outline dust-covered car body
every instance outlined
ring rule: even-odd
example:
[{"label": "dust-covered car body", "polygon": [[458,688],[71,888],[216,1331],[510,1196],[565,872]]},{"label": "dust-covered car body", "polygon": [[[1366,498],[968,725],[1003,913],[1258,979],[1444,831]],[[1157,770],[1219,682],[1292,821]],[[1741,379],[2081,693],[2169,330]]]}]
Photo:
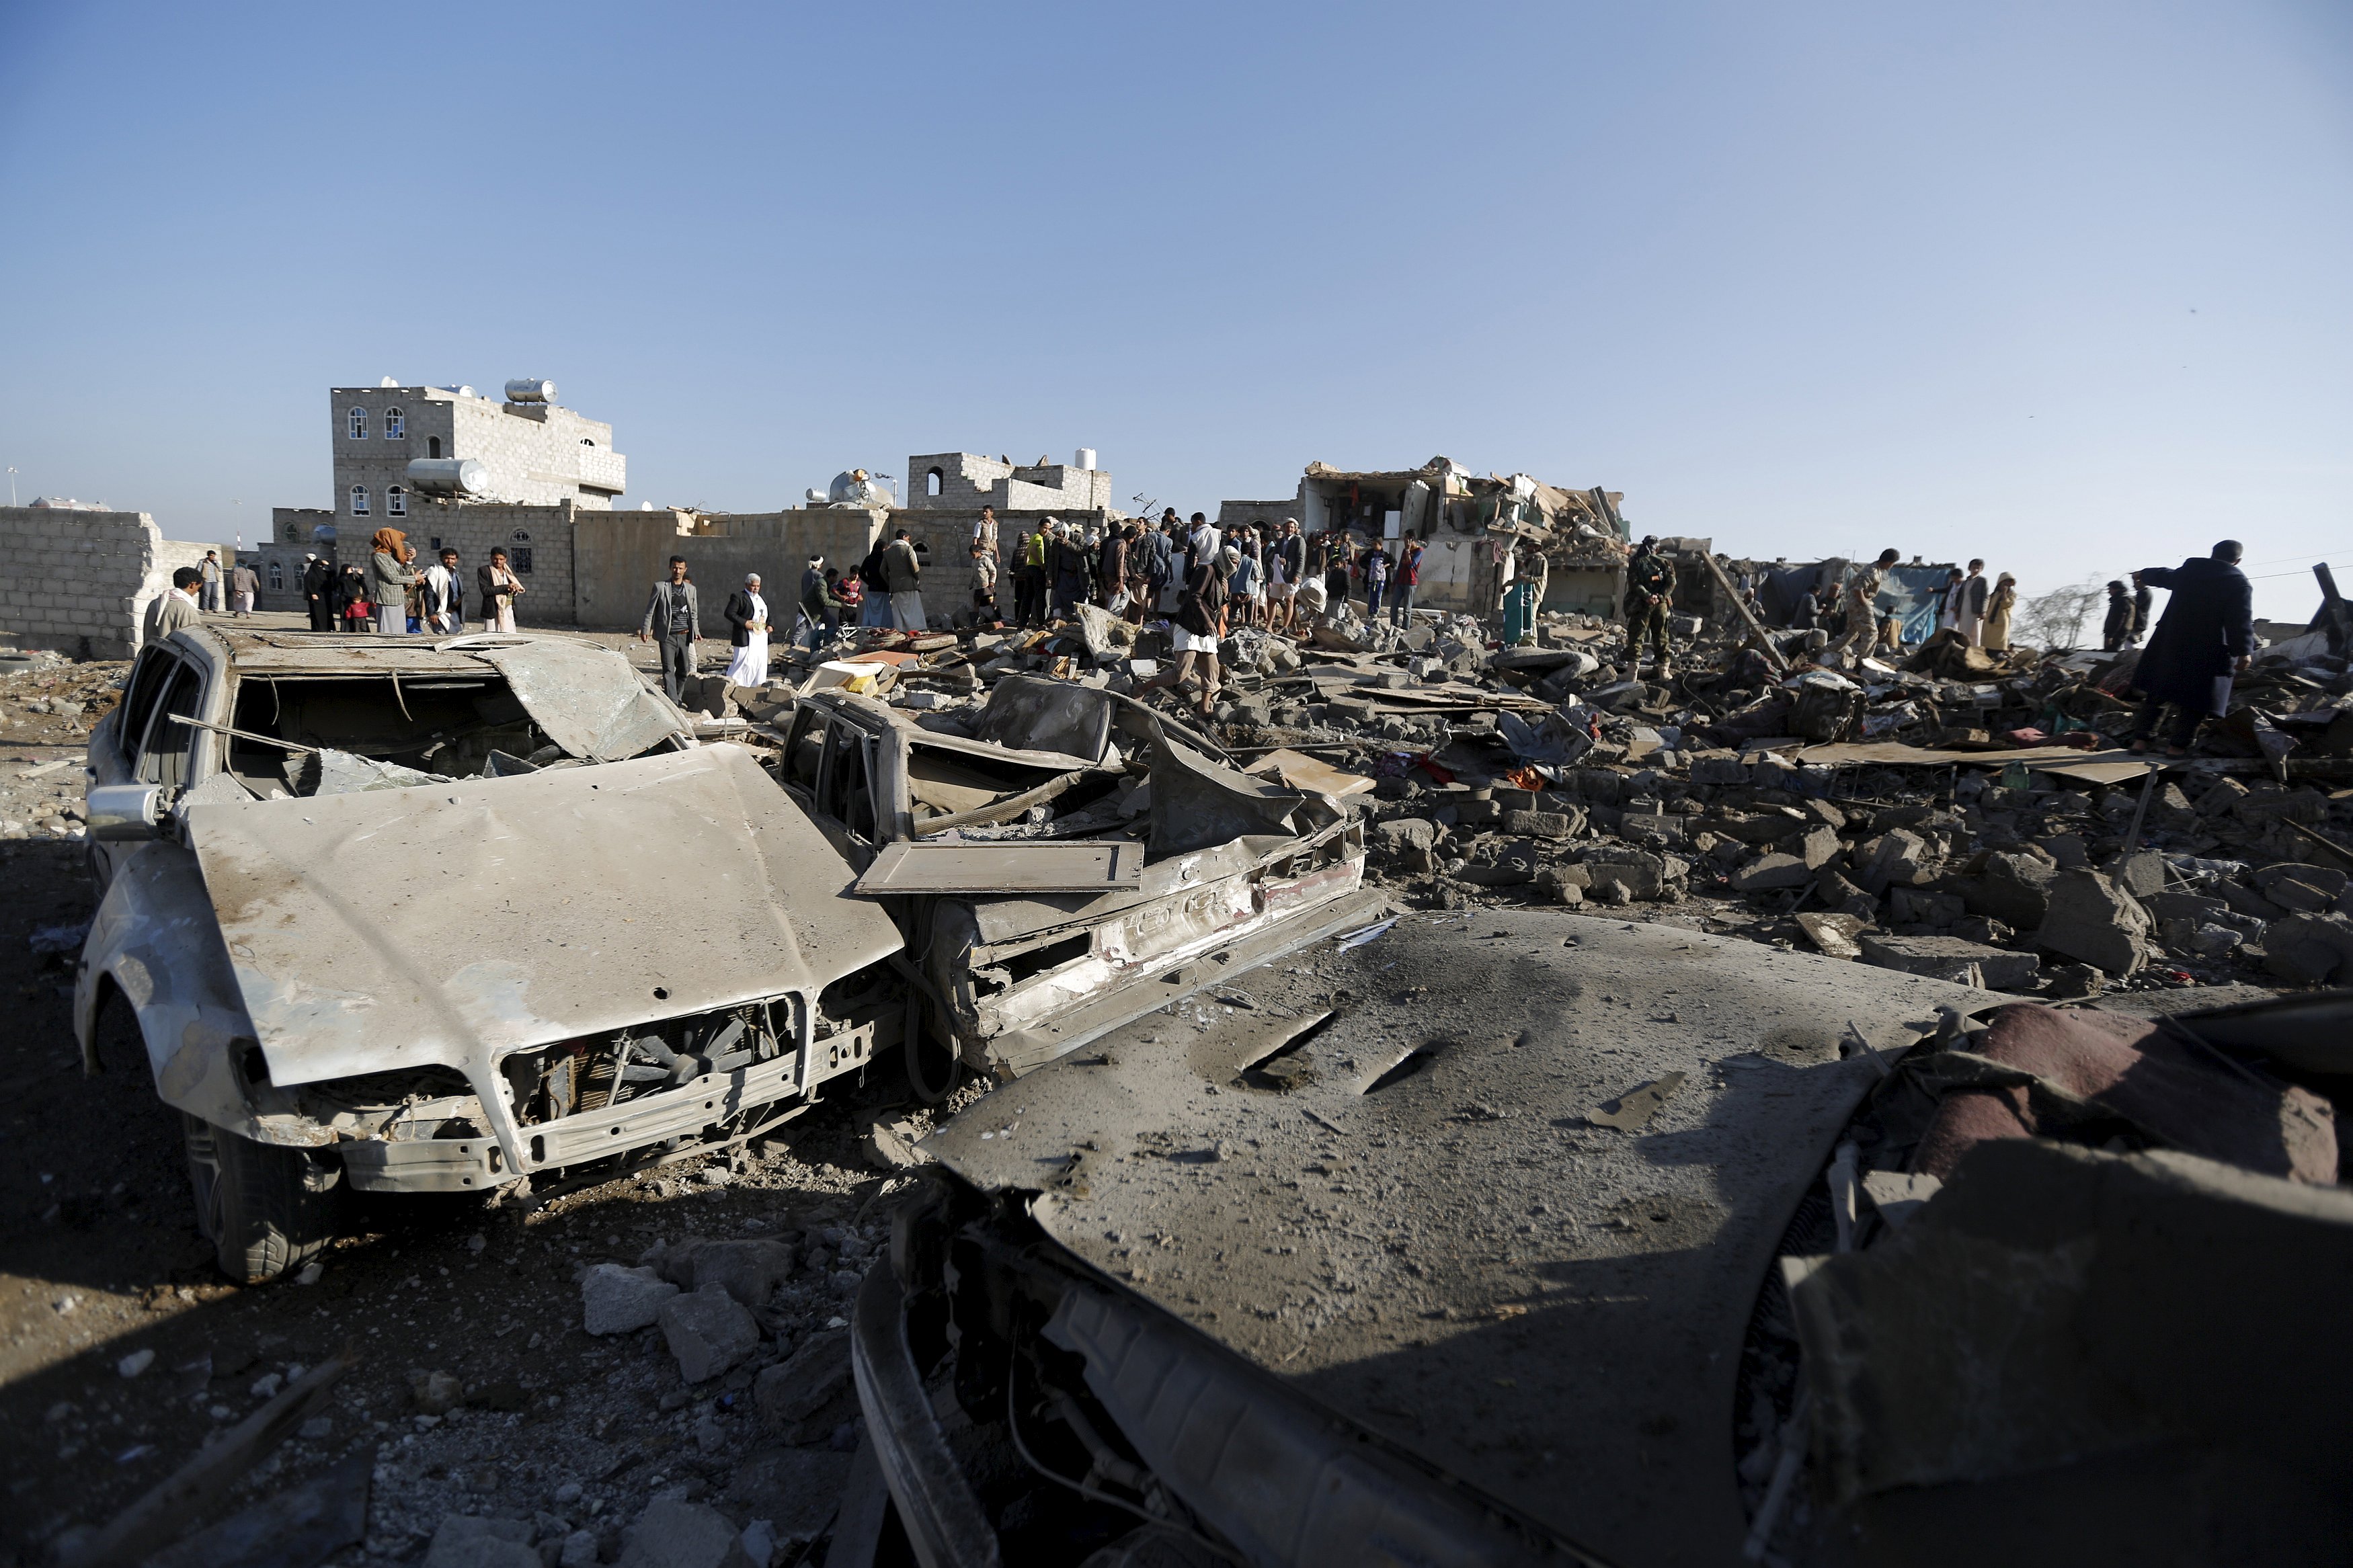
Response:
[{"label": "dust-covered car body", "polygon": [[[935,1158],[859,1300],[852,1353],[879,1481],[927,1564],[1159,1561],[1282,1565],[1788,1563],[2333,1561],[2353,1519],[2341,1480],[2353,1363],[2327,1329],[2353,1268],[2353,1200],[2327,1117],[2353,1104],[2352,992],[2152,1019],[2045,1007],[1968,987],[1660,925],[1496,910],[1468,925],[1413,915],[1380,942],[1236,977],[1253,1006],[1113,1036],[976,1103],[923,1144]],[[2000,1045],[2020,1025],[2043,1037],[2093,1034],[2114,1076],[2094,1082]],[[1943,1188],[1926,1173],[1945,1124],[1976,1129]],[[2279,1343],[2298,1343],[2294,1378],[2277,1374]]]},{"label": "dust-covered car body", "polygon": [[[200,1202],[218,1207],[222,1151],[247,1163],[286,1151],[310,1186],[400,1192],[477,1192],[752,1126],[834,1074],[858,1068],[898,1026],[899,1001],[882,1006],[883,961],[901,945],[887,918],[845,892],[850,869],[743,748],[693,744],[688,721],[611,651],[543,637],[402,639],[237,633],[199,626],[142,651],[120,706],[92,732],[90,764],[93,868],[105,888],[77,977],[76,1022],[89,1061],[103,1008],[118,996],[135,1018],[162,1099],[187,1114]],[[208,1214],[216,1233],[237,1216]]]},{"label": "dust-covered car body", "polygon": [[[928,985],[930,1029],[952,1037],[959,1058],[977,1070],[1017,1075],[1218,978],[1374,916],[1384,900],[1365,889],[1362,823],[1337,803],[1236,772],[1206,742],[1104,691],[1035,678],[1001,679],[964,732],[927,725],[868,697],[828,690],[802,698],[787,725],[776,772],[898,921]],[[988,848],[1046,840],[1072,846],[1125,844],[1138,851],[1142,868],[1125,886],[1101,891],[1025,889],[1016,863],[992,881]],[[870,869],[888,847],[966,844],[978,871],[955,889],[900,895]]]}]

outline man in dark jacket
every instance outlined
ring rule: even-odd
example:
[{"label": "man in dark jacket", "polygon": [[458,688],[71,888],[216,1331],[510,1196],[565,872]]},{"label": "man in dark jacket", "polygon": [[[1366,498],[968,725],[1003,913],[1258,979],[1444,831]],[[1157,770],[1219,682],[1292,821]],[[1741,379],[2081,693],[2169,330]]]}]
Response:
[{"label": "man in dark jacket", "polygon": [[1075,606],[1088,597],[1089,558],[1083,542],[1071,527],[1052,518],[1048,519],[1049,541],[1047,551],[1047,574],[1052,585],[1051,619],[1069,620],[1075,618]]},{"label": "man in dark jacket", "polygon": [[2103,651],[2114,652],[2127,647],[2134,635],[2136,616],[2134,605],[2123,580],[2112,580],[2105,585],[2108,597],[2103,626]]},{"label": "man in dark jacket", "polygon": [[2134,625],[2126,646],[2137,646],[2151,629],[2152,589],[2143,579],[2143,574],[2137,572],[2131,574],[2135,616]]},{"label": "man in dark jacket", "polygon": [[670,557],[669,579],[654,584],[638,635],[640,641],[654,641],[659,632],[661,668],[665,689],[673,704],[683,700],[685,682],[696,675],[696,645],[700,642],[698,593],[688,578],[687,562],[681,555]]},{"label": "man in dark jacket", "polygon": [[1675,576],[1672,566],[1658,551],[1655,536],[1645,536],[1629,562],[1625,608],[1629,628],[1628,654],[1638,670],[1643,643],[1647,637],[1655,653],[1657,678],[1665,681],[1672,673],[1668,617],[1672,607]]},{"label": "man in dark jacket", "polygon": [[2226,540],[2214,545],[2210,558],[2187,560],[2179,569],[2146,568],[2138,575],[2147,585],[2170,589],[2168,603],[2138,661],[2133,679],[2147,699],[2131,731],[2131,750],[2146,752],[2165,705],[2172,704],[2176,719],[2168,734],[2168,755],[2184,755],[2201,720],[2225,712],[2235,674],[2249,668],[2253,646],[2251,584],[2237,564],[2243,551],[2238,541]]},{"label": "man in dark jacket", "polygon": [[1126,577],[1128,543],[1123,531],[1113,524],[1105,528],[1099,548],[1096,579],[1096,602],[1100,607],[1109,609],[1112,601],[1124,588]]}]

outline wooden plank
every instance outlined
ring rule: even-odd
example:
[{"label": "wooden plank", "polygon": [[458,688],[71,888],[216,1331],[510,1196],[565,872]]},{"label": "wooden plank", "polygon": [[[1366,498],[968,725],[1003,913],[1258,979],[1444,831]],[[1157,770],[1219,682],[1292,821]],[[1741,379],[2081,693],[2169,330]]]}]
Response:
[{"label": "wooden plank", "polygon": [[1702,558],[1733,607],[1754,636],[1770,668],[1778,673],[1786,673],[1790,666],[1773,643],[1767,632],[1750,611],[1711,552],[1701,552]]},{"label": "wooden plank", "polygon": [[867,897],[942,893],[959,894],[1092,892],[1140,889],[1145,846],[1134,840],[1070,839],[961,843],[894,842],[881,850],[853,889]]}]

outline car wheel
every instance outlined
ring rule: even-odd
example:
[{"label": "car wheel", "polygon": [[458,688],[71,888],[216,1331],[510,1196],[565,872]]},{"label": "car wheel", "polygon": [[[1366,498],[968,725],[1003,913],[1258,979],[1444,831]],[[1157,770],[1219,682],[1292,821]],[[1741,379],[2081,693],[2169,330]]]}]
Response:
[{"label": "car wheel", "polygon": [[907,1000],[902,1047],[905,1069],[911,1086],[918,1100],[926,1105],[940,1103],[955,1089],[962,1064],[952,1043],[944,1046],[935,1042],[929,1026],[933,1009],[921,991],[911,990]]},{"label": "car wheel", "polygon": [[215,1246],[219,1268],[231,1279],[245,1284],[261,1283],[298,1268],[323,1250],[335,1233],[343,1173],[340,1162],[312,1151],[257,1142],[184,1112],[184,1134],[199,1226]]}]

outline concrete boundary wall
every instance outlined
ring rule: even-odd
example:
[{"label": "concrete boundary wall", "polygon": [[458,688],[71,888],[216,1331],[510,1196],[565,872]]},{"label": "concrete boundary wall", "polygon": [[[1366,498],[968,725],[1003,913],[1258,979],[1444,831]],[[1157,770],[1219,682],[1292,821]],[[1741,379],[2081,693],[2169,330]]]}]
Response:
[{"label": "concrete boundary wall", "polygon": [[70,510],[46,508],[0,507],[0,549],[13,568],[0,592],[0,630],[24,649],[50,649],[87,658],[124,658],[137,650],[140,622],[149,603],[169,586],[171,573],[179,566],[197,564],[207,549],[218,550],[225,571],[235,556],[229,545],[165,540],[151,516],[137,512]]}]

